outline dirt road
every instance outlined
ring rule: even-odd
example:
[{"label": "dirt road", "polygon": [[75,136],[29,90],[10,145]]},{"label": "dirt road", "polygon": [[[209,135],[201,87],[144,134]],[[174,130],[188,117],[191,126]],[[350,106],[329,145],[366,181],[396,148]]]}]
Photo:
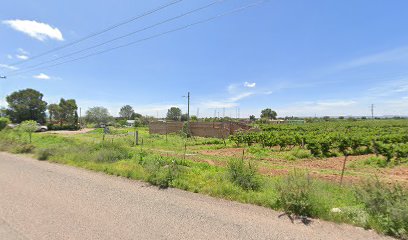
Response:
[{"label": "dirt road", "polygon": [[279,213],[265,208],[222,200],[174,189],[161,190],[143,183],[66,166],[36,160],[0,152],[0,239],[333,239],[390,239],[362,229],[346,225],[340,225],[316,220],[307,226],[301,223],[292,224],[286,217],[278,218]]}]

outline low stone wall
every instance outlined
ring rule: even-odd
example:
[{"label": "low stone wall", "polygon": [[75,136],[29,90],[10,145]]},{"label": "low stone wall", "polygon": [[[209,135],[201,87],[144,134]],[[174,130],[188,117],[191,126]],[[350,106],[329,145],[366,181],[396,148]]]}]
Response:
[{"label": "low stone wall", "polygon": [[[190,122],[190,131],[193,136],[208,137],[225,138],[239,130],[248,130],[252,128],[247,125],[242,123],[232,122]],[[181,131],[183,127],[184,122],[151,122],[149,125],[149,134],[157,134],[176,133]]]}]

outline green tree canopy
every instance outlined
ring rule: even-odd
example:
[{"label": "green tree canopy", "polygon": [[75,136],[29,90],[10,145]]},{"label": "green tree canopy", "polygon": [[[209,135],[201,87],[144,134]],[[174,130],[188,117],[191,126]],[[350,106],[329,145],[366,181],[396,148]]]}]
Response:
[{"label": "green tree canopy", "polygon": [[10,122],[10,120],[8,118],[4,117],[0,117],[0,131],[6,127],[7,127],[7,126]]},{"label": "green tree canopy", "polygon": [[178,121],[181,119],[182,112],[180,108],[176,107],[172,107],[169,109],[168,110],[166,118],[169,120]]},{"label": "green tree canopy", "polygon": [[61,98],[59,104],[50,104],[48,107],[49,117],[51,121],[58,121],[62,126],[63,122],[68,124],[73,125],[77,124],[78,120],[77,110],[78,108],[75,100],[74,99],[70,99],[66,100],[63,98]]},{"label": "green tree canopy", "polygon": [[182,114],[181,117],[181,121],[187,121],[188,119],[188,114],[186,113],[184,114]]},{"label": "green tree canopy", "polygon": [[121,117],[128,120],[131,119],[132,119],[132,117],[135,113],[133,109],[130,105],[126,105],[121,108],[119,113],[120,117]]},{"label": "green tree canopy", "polygon": [[95,107],[88,109],[86,113],[85,120],[89,123],[108,123],[112,118],[109,113],[108,109],[107,109],[103,107]]},{"label": "green tree canopy", "polygon": [[38,130],[38,125],[36,121],[30,120],[26,120],[28,121],[23,121],[19,126],[19,130],[20,130],[29,134],[29,141],[31,144],[32,140],[32,133]]},{"label": "green tree canopy", "polygon": [[13,122],[19,123],[26,120],[32,120],[41,123],[45,123],[45,114],[47,103],[42,100],[43,94],[33,89],[24,89],[26,90],[21,90],[13,93],[6,97],[6,100],[8,104],[9,108],[7,109],[7,113],[10,117]]},{"label": "green tree canopy", "polygon": [[59,121],[60,117],[61,108],[60,107],[58,104],[49,104],[47,108],[48,108],[49,118],[50,121]]},{"label": "green tree canopy", "polygon": [[261,111],[261,118],[272,119],[276,119],[277,115],[277,113],[269,108],[267,108]]}]

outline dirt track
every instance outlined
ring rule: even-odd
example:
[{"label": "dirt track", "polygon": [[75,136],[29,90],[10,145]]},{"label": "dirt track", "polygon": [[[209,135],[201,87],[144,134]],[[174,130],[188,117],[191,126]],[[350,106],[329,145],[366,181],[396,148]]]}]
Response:
[{"label": "dirt track", "polygon": [[362,229],[346,225],[340,225],[316,220],[307,226],[301,223],[292,224],[286,217],[278,218],[279,213],[265,208],[222,200],[174,189],[162,190],[143,183],[93,172],[4,153],[0,153],[0,239],[344,239],[390,239]]}]

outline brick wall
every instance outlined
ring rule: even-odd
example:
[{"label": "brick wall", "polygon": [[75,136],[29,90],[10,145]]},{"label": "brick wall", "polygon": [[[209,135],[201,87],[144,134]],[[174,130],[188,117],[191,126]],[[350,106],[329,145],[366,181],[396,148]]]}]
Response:
[{"label": "brick wall", "polygon": [[[193,136],[223,138],[227,137],[232,134],[236,131],[241,130],[248,130],[252,128],[247,125],[242,123],[230,122],[190,122],[190,129]],[[149,134],[161,134],[172,133],[176,133],[181,131],[183,127],[184,122],[151,122],[149,125]]]}]

